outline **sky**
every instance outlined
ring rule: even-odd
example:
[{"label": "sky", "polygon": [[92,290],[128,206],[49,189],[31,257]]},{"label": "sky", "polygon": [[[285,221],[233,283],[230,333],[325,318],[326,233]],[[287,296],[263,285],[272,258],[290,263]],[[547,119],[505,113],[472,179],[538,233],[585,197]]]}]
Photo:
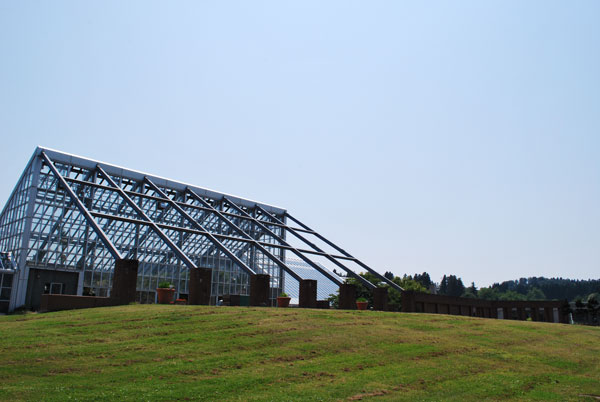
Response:
[{"label": "sky", "polygon": [[176,1],[0,1],[0,205],[4,205],[37,144],[286,208],[290,213],[381,273],[390,271],[398,275],[428,272],[438,282],[444,274],[454,274],[479,286],[528,276],[600,278],[600,2],[596,1],[272,1]]}]

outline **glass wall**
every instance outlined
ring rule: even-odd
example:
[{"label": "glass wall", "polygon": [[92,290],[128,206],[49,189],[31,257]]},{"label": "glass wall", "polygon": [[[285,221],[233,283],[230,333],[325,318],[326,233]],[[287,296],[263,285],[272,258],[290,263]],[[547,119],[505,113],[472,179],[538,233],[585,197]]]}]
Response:
[{"label": "glass wall", "polygon": [[[248,295],[249,291],[249,275],[242,264],[259,273],[271,275],[271,297],[275,298],[282,290],[281,269],[249,240],[248,236],[264,245],[268,250],[283,260],[283,249],[267,246],[277,241],[255,226],[245,213],[252,215],[254,211],[243,206],[243,214],[222,199],[192,196],[189,192],[163,185],[158,192],[140,175],[124,174],[109,176],[143,212],[136,211],[119,191],[88,162],[72,163],[53,161],[54,165],[98,225],[124,258],[134,258],[140,261],[137,288],[139,301],[143,303],[155,302],[155,291],[159,282],[168,281],[173,284],[179,297],[188,297],[189,266],[182,261],[173,247],[179,248],[196,266],[213,269],[212,302],[216,303],[220,296],[230,294]],[[83,272],[78,292],[85,295],[108,296],[112,285],[114,258],[48,166],[40,162],[36,184],[32,182],[33,172],[28,168],[0,217],[0,251],[12,251],[17,255],[24,230],[29,188],[32,184],[36,186],[26,262],[30,268]],[[283,237],[282,229],[274,225],[270,229]],[[224,252],[223,247],[238,258],[237,263]],[[206,233],[218,236],[218,242],[210,238]],[[163,239],[157,229],[167,236],[168,242]],[[184,213],[174,206],[174,201]]]}]

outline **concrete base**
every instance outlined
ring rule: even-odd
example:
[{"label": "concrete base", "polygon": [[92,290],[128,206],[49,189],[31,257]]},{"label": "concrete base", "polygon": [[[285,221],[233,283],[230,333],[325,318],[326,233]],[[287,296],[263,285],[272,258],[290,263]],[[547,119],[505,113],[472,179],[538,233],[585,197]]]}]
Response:
[{"label": "concrete base", "polygon": [[137,277],[139,261],[134,259],[120,259],[115,261],[115,267],[113,275],[113,283],[110,297],[115,300],[118,304],[128,304],[136,301],[136,293]]},{"label": "concrete base", "polygon": [[339,293],[338,308],[341,309],[353,310],[356,309],[356,287],[351,284],[342,284],[339,289]]},{"label": "concrete base", "polygon": [[300,281],[299,286],[299,307],[304,308],[317,308],[317,281],[315,280],[306,279]]},{"label": "concrete base", "polygon": [[250,306],[269,306],[270,275],[264,274],[257,274],[255,275],[251,275],[250,280]]},{"label": "concrete base", "polygon": [[189,287],[188,304],[193,305],[209,305],[210,301],[212,273],[212,270],[207,268],[190,269]]},{"label": "concrete base", "polygon": [[373,294],[373,309],[381,311],[387,311],[388,303],[388,288],[376,288],[372,290]]}]

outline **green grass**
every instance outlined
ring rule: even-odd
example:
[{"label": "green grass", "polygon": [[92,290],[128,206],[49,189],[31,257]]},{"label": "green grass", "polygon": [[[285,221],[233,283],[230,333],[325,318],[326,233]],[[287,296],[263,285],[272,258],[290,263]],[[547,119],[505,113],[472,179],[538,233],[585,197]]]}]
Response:
[{"label": "green grass", "polygon": [[437,315],[324,310],[146,305],[130,306],[0,317],[0,399],[13,401],[20,400],[272,400],[276,401],[365,399],[384,400],[479,400],[483,399],[560,400],[594,400],[582,394],[600,395],[600,328]]}]

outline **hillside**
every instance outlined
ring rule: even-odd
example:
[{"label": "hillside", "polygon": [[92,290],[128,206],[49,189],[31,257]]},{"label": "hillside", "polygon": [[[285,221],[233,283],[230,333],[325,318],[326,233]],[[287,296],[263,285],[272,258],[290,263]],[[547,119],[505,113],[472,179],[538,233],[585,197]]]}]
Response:
[{"label": "hillside", "polygon": [[326,400],[349,399],[402,400],[426,399],[477,400],[489,398],[594,400],[584,394],[600,395],[600,328],[435,315],[346,311],[187,306],[133,305],[127,306],[31,315],[0,316],[0,341],[1,399],[6,400],[274,400]]}]

